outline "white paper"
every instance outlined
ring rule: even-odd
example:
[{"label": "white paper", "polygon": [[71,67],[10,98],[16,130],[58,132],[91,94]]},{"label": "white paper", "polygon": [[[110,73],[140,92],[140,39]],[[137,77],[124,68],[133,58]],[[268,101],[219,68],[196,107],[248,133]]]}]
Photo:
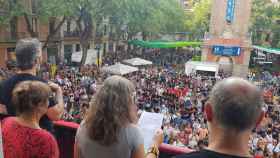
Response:
[{"label": "white paper", "polygon": [[138,125],[142,132],[144,139],[144,144],[145,152],[152,144],[153,138],[155,133],[157,129],[160,129],[162,125],[163,119],[164,116],[162,114],[146,112],[143,112],[138,122]]}]

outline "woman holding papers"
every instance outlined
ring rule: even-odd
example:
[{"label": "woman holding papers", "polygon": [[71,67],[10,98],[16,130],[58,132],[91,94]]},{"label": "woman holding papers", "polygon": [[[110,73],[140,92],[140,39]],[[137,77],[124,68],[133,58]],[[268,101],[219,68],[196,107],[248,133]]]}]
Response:
[{"label": "woman holding papers", "polygon": [[76,158],[142,158],[155,158],[159,156],[158,146],[163,142],[163,135],[161,129],[154,135],[153,144],[146,155],[144,151],[144,139],[136,123],[138,119],[137,114],[137,107],[135,103],[136,98],[135,87],[129,80],[119,76],[112,76],[105,80],[104,85],[99,90],[92,100],[88,113],[85,119],[81,124],[76,136],[75,155]]}]

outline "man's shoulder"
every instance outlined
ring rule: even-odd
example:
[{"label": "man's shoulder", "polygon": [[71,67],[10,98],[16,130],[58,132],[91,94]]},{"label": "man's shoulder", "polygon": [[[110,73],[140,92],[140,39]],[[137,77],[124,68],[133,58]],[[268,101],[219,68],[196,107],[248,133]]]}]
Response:
[{"label": "man's shoulder", "polygon": [[199,151],[190,153],[184,155],[176,156],[176,158],[249,158],[247,157],[241,157],[233,155],[224,154],[213,151],[207,150],[203,150]]},{"label": "man's shoulder", "polygon": [[204,156],[206,156],[203,152],[197,151],[196,152],[192,152],[190,153],[177,156],[174,158],[207,158]]},{"label": "man's shoulder", "polygon": [[30,81],[28,80],[35,81],[40,81],[45,83],[47,82],[40,78],[39,77],[28,74],[15,74],[15,75],[6,80],[2,81],[0,87],[1,87],[0,91],[1,95],[2,93],[6,94],[10,94],[11,92],[18,83],[25,81]]},{"label": "man's shoulder", "polygon": [[5,81],[4,82],[3,84],[5,85],[6,84],[17,84],[19,82],[32,80],[30,81],[37,81],[46,82],[46,81],[36,76],[29,74],[17,74],[13,76]]}]

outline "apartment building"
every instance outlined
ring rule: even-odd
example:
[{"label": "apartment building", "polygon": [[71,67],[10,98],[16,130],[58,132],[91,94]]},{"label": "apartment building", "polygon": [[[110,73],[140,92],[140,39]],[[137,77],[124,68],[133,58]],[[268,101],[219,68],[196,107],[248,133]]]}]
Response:
[{"label": "apartment building", "polygon": [[[49,34],[52,30],[51,19],[48,21],[42,21],[36,16],[37,12],[37,0],[22,0],[24,5],[30,12],[32,16],[28,16],[28,21],[30,25],[27,24],[25,17],[16,17],[9,22],[5,24],[0,24],[0,67],[5,67],[7,62],[11,60],[15,60],[15,50],[16,42],[22,38],[33,37],[37,38],[41,41],[42,45],[45,45],[47,38]],[[76,21],[66,20],[59,31],[51,39],[47,46],[43,51],[43,57],[45,62],[56,63],[60,62],[64,62],[71,63],[71,57],[73,53],[78,52],[82,50],[79,39],[79,34],[77,30]],[[113,24],[115,20],[108,18],[103,18],[100,23],[98,23],[95,29],[92,42],[90,40],[90,49],[94,49],[97,43],[101,48],[102,54],[105,54],[109,52],[116,52],[117,50],[126,49],[126,44],[121,41],[116,41],[120,39],[116,37],[116,32]],[[4,6],[0,6],[0,16],[6,16],[13,4],[8,4]],[[31,36],[30,29],[33,33]]]},{"label": "apartment building", "polygon": [[[8,60],[15,60],[15,50],[16,42],[22,38],[33,37],[38,38],[41,42],[43,46],[45,45],[47,38],[49,34],[52,30],[51,19],[48,21],[41,21],[37,16],[37,0],[23,0],[23,6],[30,12],[32,16],[28,16],[28,20],[24,17],[16,17],[10,21],[4,24],[0,24],[0,67],[5,67]],[[69,50],[69,44],[75,44],[75,47],[70,49],[75,49],[75,51],[79,50],[79,39],[77,33],[73,30],[68,28],[74,28],[70,26],[69,22],[65,22],[63,29],[60,29],[51,39],[48,43],[47,47],[43,51],[43,59],[47,62],[56,63],[60,61],[59,59],[64,59],[64,53],[67,57]],[[13,4],[9,3],[4,6],[0,6],[0,16],[6,16]]]}]

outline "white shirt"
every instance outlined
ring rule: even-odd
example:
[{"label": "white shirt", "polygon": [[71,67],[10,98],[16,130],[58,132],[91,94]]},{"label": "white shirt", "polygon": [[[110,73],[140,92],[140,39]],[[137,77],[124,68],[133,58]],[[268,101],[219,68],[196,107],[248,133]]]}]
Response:
[{"label": "white shirt", "polygon": [[272,143],[273,140],[272,135],[267,135],[266,138],[268,142]]},{"label": "white shirt", "polygon": [[279,153],[280,151],[280,144],[279,142],[275,148],[274,147],[274,152],[277,153]]},{"label": "white shirt", "polygon": [[273,151],[275,147],[272,143],[269,143],[267,146],[268,151],[269,153],[273,153]]}]

